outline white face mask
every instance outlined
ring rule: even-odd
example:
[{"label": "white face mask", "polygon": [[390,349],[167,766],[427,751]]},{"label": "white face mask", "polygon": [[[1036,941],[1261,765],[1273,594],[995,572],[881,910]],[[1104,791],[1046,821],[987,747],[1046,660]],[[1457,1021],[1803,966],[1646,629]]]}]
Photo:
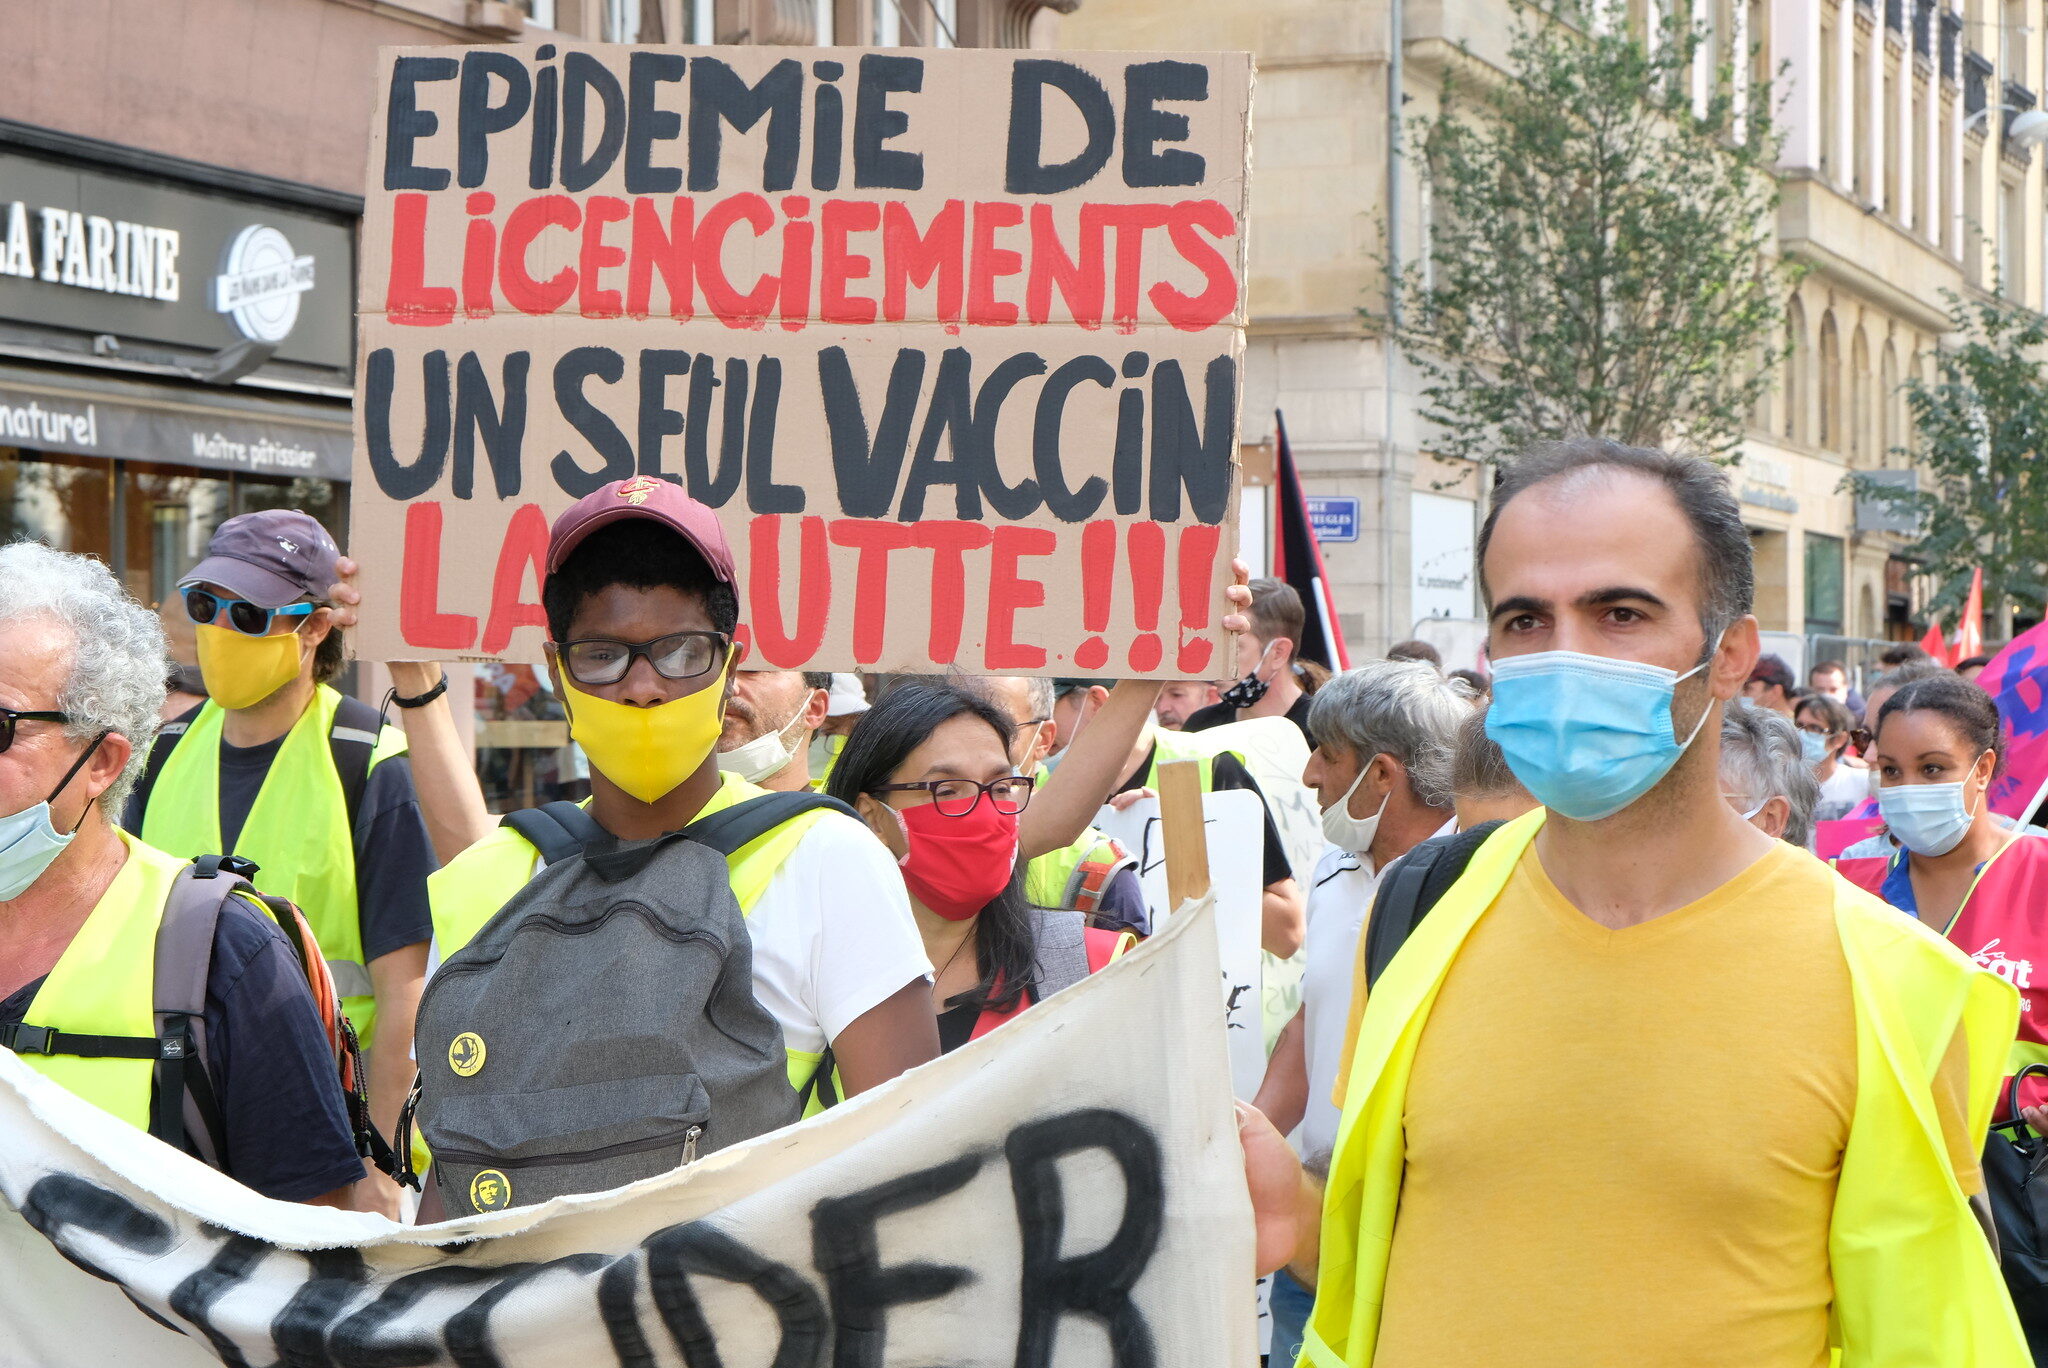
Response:
[{"label": "white face mask", "polygon": [[1366,818],[1354,818],[1349,811],[1350,801],[1371,766],[1369,758],[1344,794],[1321,813],[1321,823],[1326,840],[1339,848],[1354,854],[1363,854],[1368,851],[1376,834],[1377,828],[1391,798],[1391,787],[1376,811]]},{"label": "white face mask", "polygon": [[51,804],[106,738],[103,734],[90,744],[48,798],[10,815],[0,816],[0,902],[11,901],[27,891],[69,846],[77,831],[59,832],[51,820]]},{"label": "white face mask", "polygon": [[749,783],[756,783],[785,769],[803,744],[805,733],[800,724],[804,712],[801,708],[794,717],[778,731],[764,734],[732,750],[718,753],[715,759],[721,772],[733,774]]}]

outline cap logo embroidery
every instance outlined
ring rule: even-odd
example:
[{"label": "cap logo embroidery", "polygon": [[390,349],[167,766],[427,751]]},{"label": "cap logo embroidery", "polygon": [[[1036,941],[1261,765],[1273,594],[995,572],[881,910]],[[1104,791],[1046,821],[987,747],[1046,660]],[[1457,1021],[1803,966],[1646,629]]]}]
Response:
[{"label": "cap logo embroidery", "polygon": [[288,553],[296,553],[299,548],[296,544],[291,541],[281,537],[277,539],[278,545]]},{"label": "cap logo embroidery", "polygon": [[621,483],[615,491],[617,496],[636,506],[644,505],[650,496],[659,486],[653,477],[642,475]]}]

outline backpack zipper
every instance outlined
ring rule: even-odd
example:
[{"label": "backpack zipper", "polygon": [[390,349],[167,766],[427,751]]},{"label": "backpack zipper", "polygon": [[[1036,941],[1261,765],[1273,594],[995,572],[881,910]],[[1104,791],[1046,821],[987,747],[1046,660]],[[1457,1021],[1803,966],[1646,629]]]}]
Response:
[{"label": "backpack zipper", "polygon": [[[503,1169],[566,1165],[597,1161],[656,1149],[676,1147],[679,1142],[676,1133],[669,1132],[653,1138],[619,1143],[590,1150],[572,1153],[519,1157],[501,1157],[479,1152],[437,1147],[433,1153],[451,1162]],[[685,1164],[694,1161],[698,1140],[705,1128],[702,1124],[691,1123],[680,1138]]]}]

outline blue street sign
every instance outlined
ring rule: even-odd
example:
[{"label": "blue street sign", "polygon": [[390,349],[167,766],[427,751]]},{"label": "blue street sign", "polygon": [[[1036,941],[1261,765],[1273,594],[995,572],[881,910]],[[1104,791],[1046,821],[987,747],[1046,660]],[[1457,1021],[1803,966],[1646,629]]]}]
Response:
[{"label": "blue street sign", "polygon": [[1359,538],[1360,500],[1353,496],[1330,496],[1310,495],[1306,499],[1309,519],[1318,541],[1322,543],[1343,542],[1356,542]]}]

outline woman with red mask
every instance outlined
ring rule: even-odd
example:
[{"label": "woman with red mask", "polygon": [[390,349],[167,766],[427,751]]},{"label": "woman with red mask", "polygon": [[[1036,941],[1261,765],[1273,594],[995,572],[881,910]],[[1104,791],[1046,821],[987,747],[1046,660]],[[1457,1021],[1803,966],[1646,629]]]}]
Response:
[{"label": "woman with red mask", "polygon": [[1128,934],[1089,929],[1079,913],[1033,908],[1022,895],[1017,818],[1032,797],[1032,781],[1016,774],[1009,755],[1011,720],[991,702],[948,683],[912,683],[888,692],[855,724],[829,780],[828,793],[856,808],[898,860],[928,957],[935,968],[934,997],[942,1052],[955,1049],[1107,963],[1132,941]]}]

